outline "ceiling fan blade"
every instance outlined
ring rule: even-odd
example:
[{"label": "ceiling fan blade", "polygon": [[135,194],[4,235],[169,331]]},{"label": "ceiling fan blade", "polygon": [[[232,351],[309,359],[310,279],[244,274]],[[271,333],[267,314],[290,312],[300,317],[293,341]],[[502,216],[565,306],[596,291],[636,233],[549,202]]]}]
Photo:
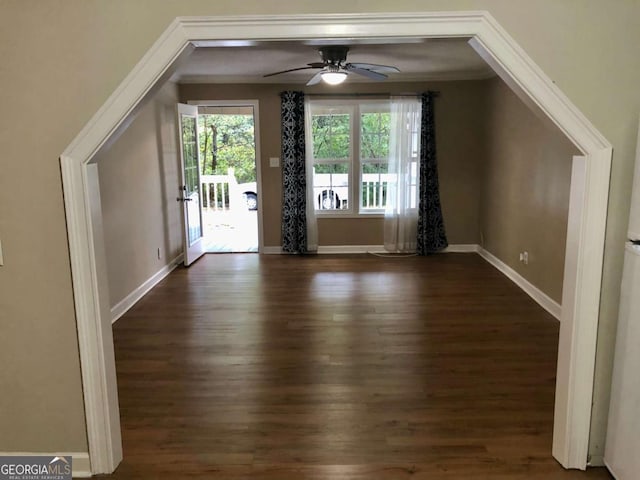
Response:
[{"label": "ceiling fan blade", "polygon": [[313,68],[323,68],[327,65],[323,62],[314,62],[306,64]]},{"label": "ceiling fan blade", "polygon": [[317,84],[321,81],[323,71],[320,71],[313,76],[306,85],[309,86]]},{"label": "ceiling fan blade", "polygon": [[397,73],[401,71],[398,68],[394,66],[363,63],[350,63],[344,66],[346,67],[350,66],[352,67],[365,69],[374,71],[379,72]]},{"label": "ceiling fan blade", "polygon": [[373,80],[377,80],[378,81],[386,79],[387,75],[362,68],[352,67],[347,70],[348,71],[364,76]]},{"label": "ceiling fan blade", "polygon": [[307,66],[308,67],[303,67],[285,70],[284,71],[280,71],[264,75],[263,78],[281,74],[295,71],[311,69],[319,68],[323,68],[321,67]]}]

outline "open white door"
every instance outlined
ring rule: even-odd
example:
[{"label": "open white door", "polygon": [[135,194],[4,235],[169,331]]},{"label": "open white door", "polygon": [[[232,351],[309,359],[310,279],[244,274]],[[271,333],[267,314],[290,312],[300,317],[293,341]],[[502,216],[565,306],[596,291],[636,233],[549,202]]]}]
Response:
[{"label": "open white door", "polygon": [[204,254],[204,250],[202,218],[200,168],[198,138],[198,106],[178,104],[178,116],[181,170],[181,192],[177,200],[183,204],[184,235],[184,263],[187,267]]}]

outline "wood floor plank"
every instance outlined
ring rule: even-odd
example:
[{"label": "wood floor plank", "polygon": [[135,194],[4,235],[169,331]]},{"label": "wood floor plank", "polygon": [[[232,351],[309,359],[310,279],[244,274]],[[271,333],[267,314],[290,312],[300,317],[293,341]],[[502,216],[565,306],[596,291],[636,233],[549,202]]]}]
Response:
[{"label": "wood floor plank", "polygon": [[263,256],[249,255],[207,255],[191,267],[176,269],[115,324],[114,334],[125,461],[109,479],[201,478],[282,480],[497,479],[611,479],[606,470],[564,471],[551,456],[554,390],[559,323],[496,270],[475,254],[447,254],[428,257],[384,258],[369,255],[337,256]]}]

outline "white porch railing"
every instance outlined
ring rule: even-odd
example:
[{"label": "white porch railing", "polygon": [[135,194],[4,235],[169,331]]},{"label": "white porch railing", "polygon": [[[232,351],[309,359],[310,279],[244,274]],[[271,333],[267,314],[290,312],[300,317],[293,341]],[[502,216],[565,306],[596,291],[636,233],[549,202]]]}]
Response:
[{"label": "white porch railing", "polygon": [[217,211],[228,210],[235,206],[236,196],[236,192],[237,182],[233,168],[229,168],[227,175],[201,175],[202,191],[203,194],[202,207]]},{"label": "white porch railing", "polygon": [[386,198],[387,182],[378,180],[377,175],[371,175],[376,180],[367,180],[366,177],[370,175],[365,174],[364,173],[362,184],[363,199],[362,204],[362,209],[384,209],[386,206]]},{"label": "white porch railing", "polygon": [[[323,209],[323,199],[328,195],[333,195],[335,199],[333,204],[339,209],[345,209],[351,202],[349,198],[349,174],[315,173],[313,177],[314,193],[317,208]],[[362,196],[361,208],[371,210],[384,210],[386,206],[388,185],[393,180],[394,176],[386,173],[364,173],[361,177],[361,190],[357,193]],[[356,197],[355,207],[358,208],[358,200]],[[325,206],[324,208],[331,209],[335,208]]]}]

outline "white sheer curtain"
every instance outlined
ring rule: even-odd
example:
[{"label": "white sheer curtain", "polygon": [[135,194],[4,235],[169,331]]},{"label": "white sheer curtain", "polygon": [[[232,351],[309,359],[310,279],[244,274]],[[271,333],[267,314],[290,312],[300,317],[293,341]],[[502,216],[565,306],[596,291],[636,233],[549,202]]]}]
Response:
[{"label": "white sheer curtain", "polygon": [[417,202],[418,195],[419,149],[421,105],[419,99],[408,97],[391,97],[391,106],[390,133],[387,196],[384,225],[384,239],[385,249],[390,252],[411,253],[416,252],[417,240],[418,207]]},{"label": "white sheer curtain", "polygon": [[313,145],[311,108],[309,98],[305,96],[305,152],[306,162],[305,166],[306,178],[306,214],[307,236],[307,251],[315,253],[318,249],[318,236],[317,221],[315,212],[315,208],[313,174]]}]

